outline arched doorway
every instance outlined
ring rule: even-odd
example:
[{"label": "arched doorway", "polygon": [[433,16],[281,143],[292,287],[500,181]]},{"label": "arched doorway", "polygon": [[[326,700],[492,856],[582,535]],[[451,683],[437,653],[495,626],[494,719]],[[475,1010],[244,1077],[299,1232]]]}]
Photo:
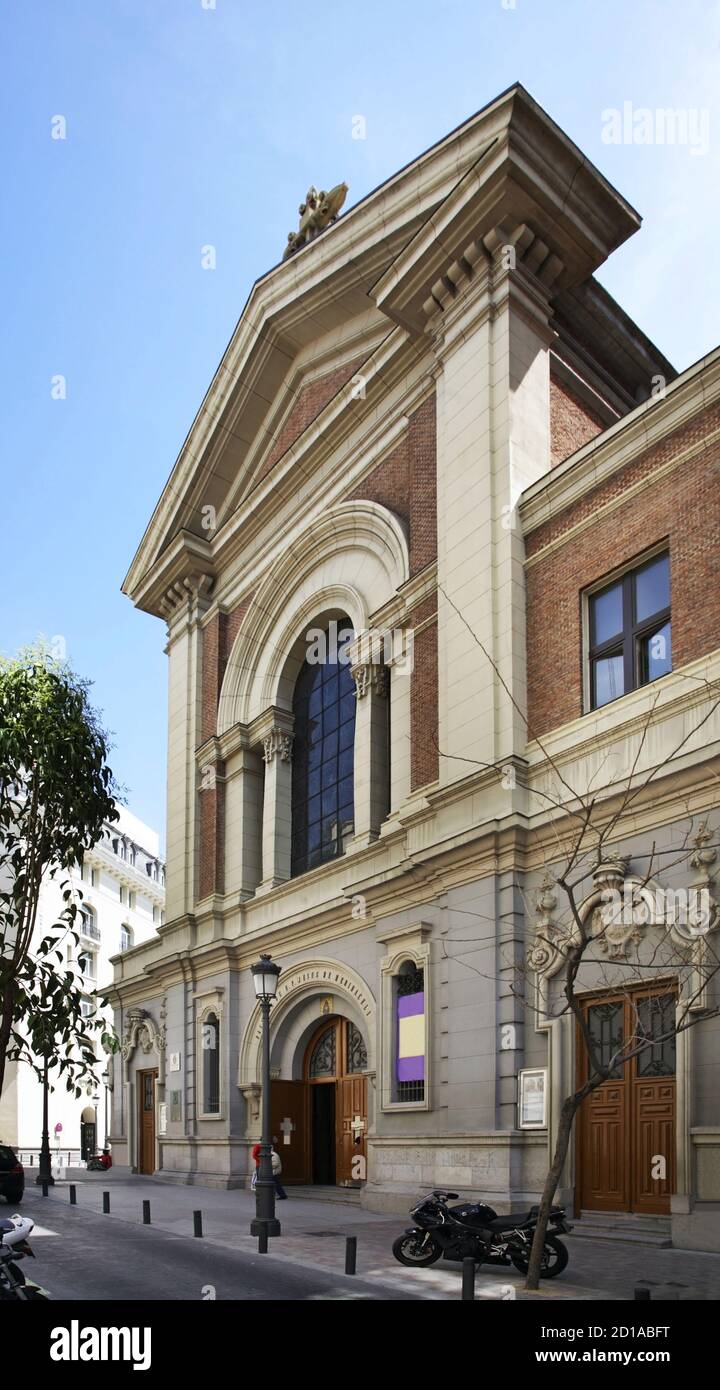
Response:
[{"label": "arched doorway", "polygon": [[80,1152],[82,1161],[86,1161],[96,1153],[97,1147],[97,1133],[96,1112],[92,1106],[86,1106],[82,1111],[80,1129]]},{"label": "arched doorway", "polygon": [[351,1019],[338,1015],[324,1019],[313,1031],[305,1048],[301,1081],[273,1080],[271,1096],[271,1126],[283,1164],[283,1180],[289,1183],[310,1183],[323,1186],[360,1186],[366,1177],[367,1079],[368,1062],[365,1041],[360,1030]]}]

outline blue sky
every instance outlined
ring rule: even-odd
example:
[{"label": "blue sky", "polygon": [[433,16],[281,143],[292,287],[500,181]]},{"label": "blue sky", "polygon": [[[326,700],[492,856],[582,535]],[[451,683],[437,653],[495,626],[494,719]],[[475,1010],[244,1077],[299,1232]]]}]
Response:
[{"label": "blue sky", "polygon": [[[2,374],[4,401],[1,443],[3,522],[0,649],[7,654],[39,635],[63,638],[71,664],[94,681],[94,698],[114,736],[113,765],[135,813],[159,827],[164,819],[166,667],[163,624],[134,609],[119,589],[143,530],[254,280],[279,258],[307,187],[350,183],[349,206],[514,81],[519,79],[644,217],[644,227],[601,272],[600,279],[680,370],[717,345],[720,5],[701,0],[458,0],[365,0],[361,3],[258,3],[248,0],[142,0],[4,0],[1,108],[3,145]],[[703,154],[668,145],[603,142],[603,113],[629,102],[638,107],[708,111],[709,145]],[[216,247],[216,270],[202,269],[201,247]],[[66,139],[51,139],[52,117],[65,117]],[[66,377],[66,399],[51,398],[52,378]],[[353,117],[365,117],[366,139],[353,139]]]}]

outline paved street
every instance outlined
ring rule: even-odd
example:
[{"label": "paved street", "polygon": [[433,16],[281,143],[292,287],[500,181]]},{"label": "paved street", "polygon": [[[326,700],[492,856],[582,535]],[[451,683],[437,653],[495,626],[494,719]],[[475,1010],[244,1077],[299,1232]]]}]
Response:
[{"label": "paved street", "polygon": [[[272,1242],[270,1256],[257,1256],[257,1242],[248,1234],[255,1203],[250,1192],[179,1186],[114,1170],[108,1175],[77,1174],[78,1207],[70,1208],[67,1182],[56,1185],[46,1200],[29,1181],[22,1209],[42,1227],[69,1239],[34,1236],[38,1256],[34,1276],[58,1297],[201,1298],[203,1286],[215,1286],[217,1298],[344,1298],[348,1297],[457,1299],[460,1295],[461,1267],[444,1262],[427,1270],[408,1270],[397,1264],[391,1253],[392,1242],[406,1224],[402,1217],[380,1217],[353,1205],[291,1195],[277,1206],[283,1235]],[[538,1298],[632,1300],[635,1283],[650,1282],[667,1298],[666,1286],[674,1286],[680,1298],[720,1298],[720,1256],[569,1236],[570,1265],[562,1277],[544,1285]],[[513,1269],[479,1269],[476,1290],[485,1297],[523,1296],[523,1278]],[[344,1246],[346,1234],[358,1237],[357,1278],[344,1277]],[[202,1210],[204,1237],[193,1238],[192,1210]],[[152,1227],[142,1227],[142,1200],[151,1201]],[[111,1193],[111,1214],[102,1215],[102,1190]]]},{"label": "paved street", "polygon": [[68,1203],[30,1193],[22,1211],[37,1222],[32,1241],[37,1261],[25,1264],[25,1272],[58,1300],[255,1300],[413,1300],[418,1296],[413,1290],[389,1289],[322,1268],[304,1267],[292,1262],[229,1248],[216,1241],[171,1233],[167,1228],[148,1228],[118,1216],[104,1217],[95,1210],[70,1207]]}]

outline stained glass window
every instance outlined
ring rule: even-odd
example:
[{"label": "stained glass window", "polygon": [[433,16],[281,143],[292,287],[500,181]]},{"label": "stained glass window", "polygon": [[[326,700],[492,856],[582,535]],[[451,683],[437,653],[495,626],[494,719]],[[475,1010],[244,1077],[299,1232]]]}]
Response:
[{"label": "stained glass window", "polygon": [[[295,876],[342,854],[354,828],[353,752],[354,748],[356,697],[349,664],[333,658],[333,643],[328,633],[324,647],[326,659],[321,662],[304,662],[296,683],[293,702],[294,726],[292,785],[292,837],[291,872]],[[349,639],[350,628],[343,628],[343,647]]]}]

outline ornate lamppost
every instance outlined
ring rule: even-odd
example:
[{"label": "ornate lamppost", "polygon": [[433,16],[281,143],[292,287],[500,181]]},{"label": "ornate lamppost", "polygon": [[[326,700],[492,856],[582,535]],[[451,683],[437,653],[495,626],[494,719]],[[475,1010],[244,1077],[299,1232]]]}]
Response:
[{"label": "ornate lamppost", "polygon": [[49,1029],[47,1025],[36,1035],[36,1043],[40,1041],[43,1061],[43,1110],[41,1146],[39,1154],[39,1169],[35,1184],[43,1184],[54,1185],[54,1179],[51,1169],[51,1158],[49,1140],[48,1102],[49,1096],[49,1056],[52,1044]]},{"label": "ornate lamppost", "polygon": [[262,1131],[256,1189],[256,1215],[251,1224],[251,1234],[259,1237],[259,1253],[267,1253],[268,1237],[281,1235],[281,1226],[275,1215],[275,1186],[272,1170],[270,1120],[270,1007],[276,996],[280,967],[272,961],[270,955],[262,954],[258,963],[251,967],[255,992],[261,1008],[263,1061],[262,1066]]}]

